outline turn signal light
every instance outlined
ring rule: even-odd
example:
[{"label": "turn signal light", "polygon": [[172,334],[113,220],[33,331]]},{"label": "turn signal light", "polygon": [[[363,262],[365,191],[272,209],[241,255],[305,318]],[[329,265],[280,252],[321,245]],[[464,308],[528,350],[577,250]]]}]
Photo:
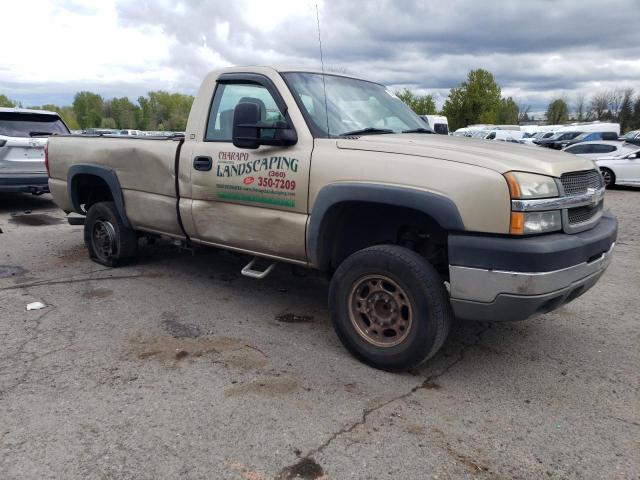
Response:
[{"label": "turn signal light", "polygon": [[511,212],[510,233],[514,235],[523,235],[525,227],[525,212]]}]

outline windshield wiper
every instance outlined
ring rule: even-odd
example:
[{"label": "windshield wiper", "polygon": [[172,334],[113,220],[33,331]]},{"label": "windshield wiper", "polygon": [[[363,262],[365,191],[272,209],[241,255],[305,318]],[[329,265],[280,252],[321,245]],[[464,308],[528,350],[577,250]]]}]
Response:
[{"label": "windshield wiper", "polygon": [[54,134],[52,132],[38,131],[32,131],[30,132],[29,133],[30,137],[43,136],[50,136]]},{"label": "windshield wiper", "polygon": [[358,135],[365,134],[390,134],[395,132],[390,129],[384,129],[372,127],[368,127],[363,129],[355,130],[351,131],[340,134],[341,137],[346,136]]},{"label": "windshield wiper", "polygon": [[402,133],[421,133],[432,134],[434,133],[432,130],[420,127],[418,128],[406,130],[403,130]]}]

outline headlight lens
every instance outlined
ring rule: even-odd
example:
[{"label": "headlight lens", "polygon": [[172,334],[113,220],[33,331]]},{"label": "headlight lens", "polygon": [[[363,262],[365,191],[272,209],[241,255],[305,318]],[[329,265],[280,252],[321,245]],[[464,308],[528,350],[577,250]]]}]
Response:
[{"label": "headlight lens", "polygon": [[529,212],[512,212],[511,217],[511,233],[518,235],[527,235],[545,233],[560,230],[562,225],[561,216],[561,211],[557,210],[553,211]]},{"label": "headlight lens", "polygon": [[505,175],[510,191],[512,199],[529,199],[557,197],[559,194],[557,186],[554,179],[548,176],[522,172],[508,172]]}]

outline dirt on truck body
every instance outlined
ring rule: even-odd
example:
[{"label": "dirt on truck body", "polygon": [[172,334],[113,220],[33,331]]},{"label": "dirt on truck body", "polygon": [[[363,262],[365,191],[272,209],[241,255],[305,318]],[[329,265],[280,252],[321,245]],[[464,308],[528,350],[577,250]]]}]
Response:
[{"label": "dirt on truck body", "polygon": [[604,182],[593,162],[572,155],[493,142],[432,134],[425,123],[382,85],[345,76],[306,71],[283,71],[265,67],[243,67],[212,72],[204,80],[193,105],[184,137],[146,138],[55,136],[48,149],[49,187],[56,202],[64,211],[85,214],[85,242],[92,259],[107,266],[121,265],[135,256],[140,236],[161,235],[187,242],[242,252],[256,257],[242,272],[260,279],[270,272],[272,262],[287,262],[328,272],[331,279],[329,303],[335,330],[346,347],[359,359],[377,368],[400,370],[413,367],[433,356],[445,342],[453,317],[484,321],[521,320],[556,308],[578,297],[594,285],[610,261],[617,233],[617,220],[604,209]]}]

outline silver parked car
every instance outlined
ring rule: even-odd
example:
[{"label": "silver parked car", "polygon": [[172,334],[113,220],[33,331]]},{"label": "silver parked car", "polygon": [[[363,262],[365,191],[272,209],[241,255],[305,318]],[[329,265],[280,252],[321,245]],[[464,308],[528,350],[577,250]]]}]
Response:
[{"label": "silver parked car", "polygon": [[0,192],[30,192],[34,194],[41,194],[49,191],[47,174],[44,159],[44,150],[49,136],[59,134],[68,134],[69,130],[60,117],[56,112],[15,108],[0,108]]}]

